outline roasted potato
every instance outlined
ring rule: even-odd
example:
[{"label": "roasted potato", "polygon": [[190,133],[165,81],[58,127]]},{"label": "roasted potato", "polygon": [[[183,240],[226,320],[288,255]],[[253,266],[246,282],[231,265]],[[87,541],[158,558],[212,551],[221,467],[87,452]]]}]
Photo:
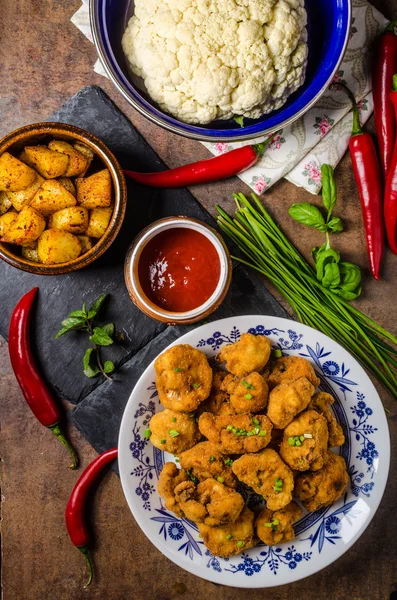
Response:
[{"label": "roasted potato", "polygon": [[21,211],[24,207],[29,205],[32,199],[38,190],[44,182],[44,178],[37,174],[36,179],[29,187],[24,190],[21,190],[17,192],[8,192],[8,197],[17,211]]},{"label": "roasted potato", "polygon": [[67,231],[71,233],[78,234],[84,233],[87,230],[89,217],[88,210],[80,206],[74,206],[65,208],[50,215],[48,222],[48,229],[57,229]]},{"label": "roasted potato", "polygon": [[103,236],[107,228],[113,212],[113,208],[111,207],[109,208],[96,208],[91,210],[89,220],[88,227],[86,231],[86,235],[95,238],[99,238]]},{"label": "roasted potato", "polygon": [[37,242],[35,242],[33,247],[31,248],[27,246],[22,247],[21,254],[24,258],[33,262],[40,262],[40,260],[38,256],[37,247]]},{"label": "roasted potato", "polygon": [[65,208],[75,206],[77,202],[73,195],[61,184],[56,180],[50,180],[45,181],[36,193],[31,201],[30,206],[34,208],[43,215],[47,216]]},{"label": "roasted potato", "polygon": [[36,172],[31,168],[7,152],[4,152],[0,157],[0,191],[13,192],[26,189],[28,187],[36,180]]},{"label": "roasted potato", "polygon": [[66,177],[60,177],[59,179],[58,177],[58,182],[62,184],[75,198],[77,195],[76,189],[74,184],[70,178]]},{"label": "roasted potato", "polygon": [[69,158],[69,162],[68,167],[65,173],[65,177],[70,177],[79,176],[87,170],[88,161],[85,155],[80,152],[67,142],[62,140],[52,140],[48,145],[48,149],[67,155]]},{"label": "roasted potato", "polygon": [[0,216],[0,241],[7,241],[3,238],[7,236],[8,231],[10,230],[11,226],[18,216],[18,213],[12,210],[11,210]]},{"label": "roasted potato", "polygon": [[31,245],[31,243],[38,239],[44,230],[46,225],[45,218],[33,208],[27,206],[22,209],[21,212],[17,214],[17,218],[11,223],[9,228],[3,237],[2,241],[22,245]]},{"label": "roasted potato", "polygon": [[77,199],[79,204],[88,209],[92,209],[102,207],[110,207],[112,200],[112,193],[110,172],[106,169],[105,169],[86,178],[80,178],[76,180],[77,190]]},{"label": "roasted potato", "polygon": [[84,171],[81,175],[83,178],[93,160],[95,155],[91,148],[80,142],[75,142],[72,146],[87,158],[87,166],[85,172]]},{"label": "roasted potato", "polygon": [[7,212],[11,206],[12,204],[7,193],[3,191],[0,191],[0,216]]},{"label": "roasted potato", "polygon": [[81,253],[81,245],[77,237],[66,231],[54,229],[48,229],[41,234],[38,241],[37,251],[40,262],[47,264],[58,264],[70,261],[78,257]]},{"label": "roasted potato", "polygon": [[67,171],[69,163],[69,157],[65,154],[51,150],[47,146],[41,145],[39,146],[26,146],[24,149],[24,157],[27,157],[28,162],[46,179],[54,179],[65,175]]},{"label": "roasted potato", "polygon": [[77,237],[80,242],[82,249],[81,254],[83,254],[89,251],[93,246],[94,245],[91,240],[89,236],[85,235],[78,235]]}]

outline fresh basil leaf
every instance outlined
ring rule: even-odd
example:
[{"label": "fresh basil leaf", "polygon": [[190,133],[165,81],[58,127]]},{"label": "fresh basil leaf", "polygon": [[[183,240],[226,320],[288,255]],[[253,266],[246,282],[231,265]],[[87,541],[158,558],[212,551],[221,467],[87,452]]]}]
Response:
[{"label": "fresh basil leaf", "polygon": [[[89,309],[88,316],[89,318],[93,318],[98,312],[107,296],[107,294],[103,294],[93,302]],[[91,312],[91,317],[90,315]]]},{"label": "fresh basil leaf", "polygon": [[84,327],[85,325],[85,319],[81,317],[70,317],[62,321],[62,325],[64,328],[71,329],[79,329]]},{"label": "fresh basil leaf", "polygon": [[237,116],[233,117],[233,119],[239,126],[243,128],[244,126],[244,116],[242,115]]},{"label": "fresh basil leaf", "polygon": [[361,286],[354,292],[348,291],[341,288],[340,287],[333,290],[334,292],[343,298],[348,301],[355,300],[360,295],[362,290]]},{"label": "fresh basil leaf", "polygon": [[77,310],[70,313],[69,317],[79,317],[84,318],[86,317],[86,313],[81,310]]},{"label": "fresh basil leaf", "polygon": [[92,353],[94,350],[94,348],[88,348],[85,353],[83,359],[84,373],[88,378],[92,378],[96,376],[100,371],[99,367],[96,365],[92,366],[90,363]]},{"label": "fresh basil leaf", "polygon": [[321,251],[318,256],[316,263],[316,272],[318,281],[322,282],[325,275],[325,268],[327,264],[336,263],[340,262],[340,253],[330,248]]},{"label": "fresh basil leaf", "polygon": [[332,167],[327,164],[323,164],[321,168],[322,178],[322,196],[324,205],[328,212],[327,217],[327,222],[330,218],[333,210],[336,203],[336,188],[334,176],[334,171]]},{"label": "fresh basil leaf", "polygon": [[104,365],[103,366],[104,372],[107,374],[111,373],[114,371],[115,367],[114,363],[111,361],[105,361]]},{"label": "fresh basil leaf", "polygon": [[108,323],[102,327],[102,329],[105,333],[111,337],[113,337],[115,331],[115,327],[113,323]]},{"label": "fresh basil leaf", "polygon": [[66,327],[64,327],[60,329],[56,335],[55,338],[56,339],[60,337],[69,331],[70,331],[70,328]]},{"label": "fresh basil leaf", "polygon": [[340,262],[341,284],[341,288],[346,291],[351,292],[355,292],[360,285],[361,281],[361,270],[358,266],[348,262]]},{"label": "fresh basil leaf", "polygon": [[327,249],[327,243],[324,243],[322,246],[318,247],[313,247],[311,251],[311,254],[314,261],[316,263],[321,253]]},{"label": "fresh basil leaf", "polygon": [[100,346],[107,346],[113,344],[113,340],[112,339],[103,329],[99,327],[95,327],[93,331],[93,336],[92,334],[89,338],[91,342]]},{"label": "fresh basil leaf", "polygon": [[324,276],[322,280],[322,285],[327,288],[335,288],[339,286],[340,282],[340,274],[339,265],[334,262],[325,265],[324,270]]},{"label": "fresh basil leaf", "polygon": [[340,218],[338,217],[333,217],[332,219],[328,221],[327,226],[328,229],[333,233],[338,233],[343,231],[343,224]]},{"label": "fresh basil leaf", "polygon": [[304,225],[318,229],[321,231],[325,231],[326,229],[325,221],[323,216],[319,209],[314,205],[307,202],[303,203],[297,203],[292,205],[289,210],[289,213],[292,218],[298,222]]}]

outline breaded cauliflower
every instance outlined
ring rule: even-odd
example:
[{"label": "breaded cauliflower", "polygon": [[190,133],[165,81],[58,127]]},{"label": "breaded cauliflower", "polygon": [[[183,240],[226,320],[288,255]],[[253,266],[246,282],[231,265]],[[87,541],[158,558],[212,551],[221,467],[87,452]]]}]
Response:
[{"label": "breaded cauliflower", "polygon": [[198,524],[199,533],[205,545],[214,556],[227,557],[238,554],[247,550],[255,545],[254,522],[254,513],[245,506],[236,522],[216,527],[212,527],[202,523]]},{"label": "breaded cauliflower", "polygon": [[305,376],[315,388],[321,383],[309,361],[302,357],[296,356],[284,356],[275,360],[272,366],[271,371],[267,379],[267,383],[271,389],[277,386],[285,380],[295,380]]},{"label": "breaded cauliflower", "polygon": [[307,410],[301,414],[286,427],[280,449],[280,455],[290,468],[298,471],[315,470],[321,469],[327,457],[328,441],[328,429],[326,419],[320,414],[313,410]]},{"label": "breaded cauliflower", "polygon": [[175,488],[181,483],[189,480],[187,473],[184,469],[178,469],[174,463],[168,462],[164,466],[160,474],[158,482],[158,490],[159,494],[165,501],[165,507],[169,510],[173,512],[178,516],[182,517],[183,514],[175,497]]},{"label": "breaded cauliflower", "polygon": [[213,374],[205,354],[187,344],[181,344],[170,348],[164,352],[156,359],[154,366],[156,373],[156,385],[160,400],[165,407],[171,410],[188,412],[195,411],[200,404],[210,395]]},{"label": "breaded cauliflower", "polygon": [[298,504],[292,501],[283,508],[277,511],[272,511],[266,508],[260,512],[255,521],[255,528],[257,537],[263,542],[269,546],[287,542],[293,539],[295,535],[293,527],[293,523],[300,518],[302,511]]},{"label": "breaded cauliflower", "polygon": [[295,494],[296,498],[302,502],[304,506],[309,512],[313,512],[323,507],[331,505],[342,496],[347,487],[349,479],[344,458],[328,451],[328,456],[325,464],[320,470],[299,474],[296,480]]},{"label": "breaded cauliflower", "polygon": [[181,510],[187,518],[197,523],[204,523],[212,527],[235,522],[244,508],[244,499],[238,492],[218,482],[214,478],[210,478],[196,485],[191,481],[181,482],[175,489],[175,498]]},{"label": "breaded cauliflower", "polygon": [[294,381],[285,380],[272,390],[269,395],[267,414],[270,419],[276,428],[283,429],[295,418],[295,416],[305,409],[308,405],[314,392],[314,387],[304,376]]},{"label": "breaded cauliflower", "polygon": [[334,403],[334,399],[330,394],[323,392],[317,392],[312,398],[308,406],[308,409],[313,409],[323,415],[327,421],[328,430],[329,434],[328,445],[330,448],[343,445],[345,441],[345,437],[341,426],[337,421],[329,406]]},{"label": "breaded cauliflower", "polygon": [[229,399],[229,396],[223,388],[224,382],[232,375],[227,375],[226,371],[214,371],[212,386],[210,395],[199,407],[197,411],[197,416],[204,412],[209,412],[215,414],[235,414],[236,412]]},{"label": "breaded cauliflower", "polygon": [[226,362],[226,367],[229,372],[238,377],[244,377],[255,371],[260,371],[266,364],[270,358],[271,348],[271,341],[267,338],[261,335],[256,336],[249,333],[243,333],[239,341],[234,344],[228,345],[222,348],[218,356],[219,362]]},{"label": "breaded cauliflower", "polygon": [[256,452],[266,447],[271,438],[271,433],[272,425],[269,419],[263,415],[214,415],[210,413],[204,413],[200,416],[198,424],[200,431],[209,441],[219,445],[220,451],[225,454],[243,454],[249,452]]},{"label": "breaded cauliflower", "polygon": [[196,422],[194,416],[166,409],[156,414],[151,418],[149,426],[151,433],[150,440],[153,445],[159,449],[174,454],[178,454],[194,446],[200,440],[201,436]]},{"label": "breaded cauliflower", "polygon": [[237,481],[232,471],[230,459],[221,453],[220,447],[213,443],[207,441],[201,442],[192,448],[180,454],[179,458],[181,467],[187,471],[200,482],[212,477],[218,480],[225,485],[232,488],[237,488]]},{"label": "breaded cauliflower", "polygon": [[244,455],[234,461],[232,468],[234,473],[240,481],[252,488],[256,493],[262,496],[266,500],[268,508],[273,511],[279,510],[291,502],[294,485],[294,481],[292,472],[275,451],[270,449],[266,449],[258,453]]},{"label": "breaded cauliflower", "polygon": [[269,388],[263,377],[258,372],[254,372],[242,378],[236,378],[232,376],[227,376],[223,382],[222,386],[230,396],[230,402],[234,408],[236,413],[240,414],[249,413],[256,413],[261,411],[265,408],[267,404]]}]

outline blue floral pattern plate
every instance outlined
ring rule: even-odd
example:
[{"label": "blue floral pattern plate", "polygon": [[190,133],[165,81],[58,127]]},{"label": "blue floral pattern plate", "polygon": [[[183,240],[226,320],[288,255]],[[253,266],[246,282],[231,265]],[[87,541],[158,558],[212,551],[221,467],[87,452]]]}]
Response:
[{"label": "blue floral pattern plate", "polygon": [[[196,525],[188,520],[179,518],[165,508],[157,490],[158,477],[165,462],[174,461],[174,457],[154,448],[143,435],[153,414],[162,410],[154,383],[155,375],[153,363],[145,370],[130,396],[122,420],[119,438],[119,466],[123,490],[132,513],[145,534],[162,553],[181,567],[198,576],[219,584],[248,588],[274,587],[304,578],[329,565],[347,551],[362,534],[373,517],[382,498],[389,470],[390,446],[388,427],[381,401],[370,379],[355,359],[337,343],[320,332],[294,321],[268,316],[241,316],[221,320],[201,326],[178,339],[172,345],[183,343],[199,348],[211,360],[223,345],[237,342],[243,332],[267,336],[284,355],[302,356],[311,361],[321,381],[321,389],[335,396],[334,412],[343,429],[346,441],[343,447],[334,450],[345,458],[350,476],[350,483],[344,496],[333,505],[313,513],[305,513],[295,526],[296,537],[292,542],[271,547],[261,544],[239,555],[226,559],[215,557],[207,550],[199,536]],[[257,511],[262,500],[247,488],[240,486],[250,508]]]}]

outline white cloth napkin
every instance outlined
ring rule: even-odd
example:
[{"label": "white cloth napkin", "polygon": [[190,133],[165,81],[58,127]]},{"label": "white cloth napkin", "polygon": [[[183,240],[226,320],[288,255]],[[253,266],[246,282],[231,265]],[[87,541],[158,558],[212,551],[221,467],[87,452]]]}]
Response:
[{"label": "white cloth napkin", "polygon": [[[321,164],[326,163],[336,167],[347,148],[352,126],[351,104],[342,90],[333,89],[327,91],[315,105],[302,117],[280,132],[273,140],[265,153],[253,167],[238,176],[257,193],[261,194],[283,177],[297,186],[302,187],[314,194],[320,193],[321,185]],[[365,0],[353,0],[352,23],[349,43],[343,61],[333,81],[344,81],[353,92],[359,102],[361,121],[364,125],[372,113],[373,109],[370,72],[370,49],[374,40],[386,25],[387,21],[384,16]],[[71,20],[86,37],[92,41],[88,9],[88,0],[82,0],[83,4],[73,16]],[[262,142],[265,138],[261,137],[249,142],[213,143],[203,143],[213,155],[218,155],[235,148],[254,143]],[[99,59],[94,66],[95,72],[107,76],[104,68]]]}]

